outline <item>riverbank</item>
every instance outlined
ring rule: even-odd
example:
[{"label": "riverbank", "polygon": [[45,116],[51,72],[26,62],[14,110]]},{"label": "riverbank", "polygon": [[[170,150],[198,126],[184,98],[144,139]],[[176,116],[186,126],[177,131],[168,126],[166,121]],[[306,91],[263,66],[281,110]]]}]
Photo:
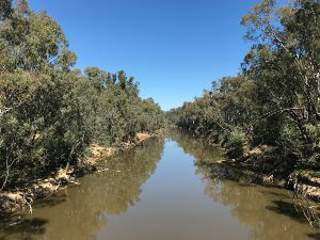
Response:
[{"label": "riverbank", "polygon": [[71,186],[49,198],[38,201],[33,206],[33,215],[29,214],[19,219],[11,219],[10,223],[5,223],[2,217],[0,224],[0,238],[13,240],[26,239],[40,240],[49,239],[85,240],[90,239],[130,239],[134,238],[141,240],[160,239],[209,240],[213,238],[220,239],[235,239],[240,240],[259,239],[263,240],[272,239],[317,239],[317,231],[304,222],[303,215],[295,213],[291,194],[286,190],[274,188],[268,188],[253,184],[239,184],[234,181],[213,181],[206,177],[206,171],[193,164],[204,160],[217,161],[223,158],[223,151],[218,147],[211,147],[198,139],[168,131],[164,138],[154,138],[147,141],[141,146],[119,154],[98,163],[99,167],[109,169],[97,174],[91,174],[81,178],[79,187]]},{"label": "riverbank", "polygon": [[99,171],[98,164],[101,160],[115,156],[118,152],[127,151],[142,144],[150,138],[161,136],[162,132],[161,130],[154,133],[138,133],[134,141],[123,143],[117,146],[109,147],[96,144],[91,144],[88,148],[88,153],[80,163],[75,166],[73,165],[69,165],[64,168],[61,168],[44,178],[36,179],[25,186],[16,188],[5,192],[0,192],[0,216],[15,214],[32,213],[32,204],[37,200],[47,198],[71,184],[76,185],[81,184],[76,180],[83,175]]},{"label": "riverbank", "polygon": [[292,158],[283,159],[277,156],[277,148],[269,145],[261,145],[250,149],[247,145],[243,146],[243,153],[241,157],[234,159],[227,158],[226,149],[220,144],[211,142],[208,138],[201,136],[196,136],[189,131],[173,126],[172,125],[171,130],[188,136],[190,139],[194,139],[192,144],[198,145],[198,142],[206,146],[207,149],[212,148],[220,148],[224,154],[218,159],[203,159],[197,162],[196,164],[207,169],[208,178],[226,179],[246,184],[257,184],[270,187],[284,188],[302,196],[302,197],[313,201],[320,202],[320,171],[317,170],[317,163],[310,161],[296,160],[293,155]]},{"label": "riverbank", "polygon": [[262,145],[250,150],[247,149],[243,157],[239,159],[224,160],[213,162],[207,162],[205,161],[197,163],[207,168],[208,167],[211,177],[224,178],[239,182],[248,184],[249,183],[267,186],[285,188],[299,194],[304,197],[314,201],[320,202],[320,172],[305,166],[297,161],[292,162],[292,159],[283,159],[281,160],[272,158],[268,153],[273,151],[270,146]]}]

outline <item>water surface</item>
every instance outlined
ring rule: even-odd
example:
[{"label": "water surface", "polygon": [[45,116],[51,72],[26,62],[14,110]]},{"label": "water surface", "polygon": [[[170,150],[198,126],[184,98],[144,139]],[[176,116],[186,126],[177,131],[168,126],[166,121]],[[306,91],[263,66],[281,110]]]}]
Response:
[{"label": "water surface", "polygon": [[0,239],[64,239],[68,240],[95,239],[126,240],[156,240],[160,239],[187,240],[262,239],[318,239],[319,235],[305,223],[303,216],[297,214],[292,203],[290,194],[284,190],[241,184],[225,180],[214,180],[206,178],[206,170],[194,164],[200,161],[217,161],[223,158],[222,151],[218,148],[210,147],[200,141],[178,133],[172,133],[164,140],[155,139],[149,141],[142,146],[101,163],[108,170],[104,172],[83,177],[80,186],[69,187],[58,194],[44,200],[36,205],[32,215],[21,220],[20,224],[4,227],[0,231]]}]

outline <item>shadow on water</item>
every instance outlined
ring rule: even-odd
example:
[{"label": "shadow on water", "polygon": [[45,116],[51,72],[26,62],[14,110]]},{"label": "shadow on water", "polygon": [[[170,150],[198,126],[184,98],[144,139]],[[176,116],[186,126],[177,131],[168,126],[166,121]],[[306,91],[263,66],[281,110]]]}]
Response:
[{"label": "shadow on water", "polygon": [[[276,192],[270,191],[264,190],[266,191],[262,191],[263,193],[275,196],[276,197],[282,198],[282,199],[284,198],[285,200],[288,196],[289,192],[285,191],[281,192]],[[272,187],[269,188],[273,189]],[[267,187],[266,188],[267,190]]]},{"label": "shadow on water", "polygon": [[61,191],[55,194],[44,199],[38,200],[34,206],[35,208],[52,207],[56,206],[57,205],[61,204],[67,200],[67,196],[62,189]]},{"label": "shadow on water", "polygon": [[14,217],[6,218],[2,217],[1,220],[1,226],[0,224],[1,229],[0,240],[16,239],[15,238],[16,234],[20,234],[19,239],[33,239],[32,235],[33,236],[36,235],[40,235],[45,233],[46,229],[45,227],[49,220],[45,219],[36,217],[28,219],[18,218],[20,217]]},{"label": "shadow on water", "polygon": [[[4,216],[1,216],[0,231],[0,240],[15,239],[18,234],[20,239],[34,239],[34,235],[40,235],[45,234],[46,230],[46,226],[49,222],[46,218],[40,217],[25,216],[25,217],[17,215],[8,215]],[[42,208],[49,208],[61,204],[66,201],[67,197],[62,191],[49,197],[45,199],[39,200],[33,207],[37,209]]]},{"label": "shadow on water", "polygon": [[[70,186],[52,197],[39,201],[34,205],[33,214],[24,218],[14,226],[0,229],[0,239],[77,239],[91,239],[101,227],[105,227],[108,223],[108,215],[116,215],[124,213],[138,202],[142,190],[142,186],[151,175],[153,174],[162,155],[164,144],[164,139],[150,139],[141,146],[126,152],[121,153],[117,156],[105,160],[100,163],[101,167],[105,167],[106,171],[85,176],[80,180],[81,186]],[[44,234],[42,238],[40,234]]]},{"label": "shadow on water", "polygon": [[[225,206],[230,207],[232,215],[236,217],[241,223],[249,227],[251,233],[249,239],[269,240],[270,239],[320,239],[320,234],[306,223],[303,213],[296,210],[292,200],[292,195],[286,190],[277,188],[257,186],[244,181],[240,183],[231,179],[222,177],[223,174],[215,172],[222,170],[213,167],[215,162],[223,159],[222,149],[214,147],[208,145],[200,139],[195,139],[185,134],[177,133],[173,132],[171,137],[175,140],[185,153],[191,155],[195,159],[196,173],[201,175],[205,186],[205,194],[215,202],[221,203]],[[223,169],[223,171],[228,171],[228,169]]]},{"label": "shadow on water", "polygon": [[306,220],[302,212],[298,211],[294,204],[291,202],[280,200],[275,200],[271,203],[273,203],[273,206],[266,206],[266,209],[272,211],[276,212],[275,213],[284,215],[289,217],[292,219],[301,223],[306,223]]},{"label": "shadow on water", "polygon": [[315,233],[313,234],[307,234],[307,235],[309,238],[319,240],[320,238],[320,233]]},{"label": "shadow on water", "polygon": [[[253,239],[258,240],[281,239],[320,239],[320,234],[305,223],[303,215],[296,211],[292,201],[292,197],[286,190],[253,185],[245,182],[240,183],[219,177],[215,173],[215,169],[211,169],[211,164],[224,158],[223,152],[221,148],[209,146],[200,140],[177,132],[170,132],[168,138],[176,142],[178,147],[182,149],[184,154],[178,155],[167,155],[160,168],[163,175],[155,175],[157,181],[149,182],[165,181],[169,179],[158,179],[159,176],[173,176],[184,180],[175,185],[165,185],[167,189],[158,190],[159,185],[150,185],[157,197],[151,196],[147,205],[139,204],[143,211],[140,221],[130,219],[136,223],[129,222],[120,226],[120,232],[127,231],[129,237],[135,239],[131,234],[138,234],[135,228],[130,229],[130,227],[142,224],[140,236],[145,236],[147,228],[159,222],[160,217],[155,214],[149,218],[150,223],[145,221],[144,211],[161,214],[167,210],[159,208],[160,213],[151,208],[162,204],[162,198],[167,198],[171,196],[176,196],[192,189],[185,185],[185,172],[180,169],[177,161],[170,165],[179,155],[179,161],[189,159],[185,154],[193,158],[195,166],[194,170],[202,180],[199,185],[204,193],[203,198],[192,197],[191,202],[185,201],[194,207],[183,209],[184,202],[178,202],[177,216],[173,209],[170,213],[169,218],[184,222],[178,214],[197,216],[197,212],[191,212],[199,208],[197,204],[205,199],[209,204],[204,207],[200,217],[202,224],[206,221],[212,224],[225,224],[225,229],[219,229],[224,237],[223,231],[233,231],[237,234],[243,227],[249,235],[238,239]],[[0,240],[23,239],[95,239],[99,230],[112,228],[109,219],[114,220],[113,216],[123,214],[125,219],[129,209],[140,201],[141,194],[145,183],[155,171],[164,151],[164,140],[154,139],[147,142],[142,146],[131,151],[122,153],[118,156],[107,159],[102,163],[102,167],[106,167],[106,171],[82,177],[80,186],[69,187],[53,197],[40,201],[35,205],[33,215],[17,220],[16,224],[12,224],[12,220],[1,219]],[[157,236],[160,240],[163,234],[175,233],[175,224],[170,224]],[[171,150],[165,152],[174,154],[181,153],[180,149],[171,149],[177,145],[167,145]],[[191,223],[197,229],[201,229],[210,235],[211,226],[207,229],[201,228],[201,224]],[[178,198],[164,202],[170,207]],[[163,224],[170,222],[165,213]],[[173,165],[178,169],[172,169]],[[193,183],[187,181],[187,185]],[[206,215],[208,209],[210,215]],[[230,222],[225,220],[232,218]],[[173,194],[178,191],[178,195]]]}]

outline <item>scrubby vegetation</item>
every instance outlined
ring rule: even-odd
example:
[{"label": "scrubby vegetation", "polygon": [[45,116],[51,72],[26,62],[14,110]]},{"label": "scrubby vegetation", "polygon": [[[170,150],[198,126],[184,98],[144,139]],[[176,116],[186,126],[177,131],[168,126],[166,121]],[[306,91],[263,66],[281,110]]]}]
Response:
[{"label": "scrubby vegetation", "polygon": [[210,143],[221,143],[226,149],[227,156],[240,162],[246,161],[264,173],[274,176],[281,175],[287,176],[296,170],[320,170],[320,52],[320,5],[318,0],[297,0],[286,6],[279,8],[274,0],[264,0],[254,7],[250,13],[243,17],[242,24],[248,28],[246,38],[254,42],[252,47],[242,63],[242,70],[238,76],[224,78],[215,82],[210,90],[204,92],[203,96],[185,104],[181,107],[168,112],[168,117],[179,127],[187,130],[198,136],[207,138]]},{"label": "scrubby vegetation", "polygon": [[95,67],[89,67],[83,73],[73,67],[76,61],[76,55],[68,49],[68,43],[60,26],[49,16],[45,12],[38,13],[31,10],[26,0],[13,1],[9,0],[0,0],[0,183],[0,190],[5,190],[47,174],[59,168],[70,164],[77,165],[84,161],[82,157],[87,146],[91,143],[103,144],[108,146],[134,140],[137,132],[152,132],[162,127],[164,119],[160,107],[151,99],[142,99],[139,95],[138,83],[132,77],[128,77],[123,70],[116,73],[110,73]]}]

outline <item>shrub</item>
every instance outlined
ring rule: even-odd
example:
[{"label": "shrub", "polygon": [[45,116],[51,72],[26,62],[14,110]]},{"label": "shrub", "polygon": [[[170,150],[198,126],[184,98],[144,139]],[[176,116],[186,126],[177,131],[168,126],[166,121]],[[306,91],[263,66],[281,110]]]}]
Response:
[{"label": "shrub", "polygon": [[229,135],[225,146],[226,150],[226,154],[228,158],[233,159],[237,159],[243,156],[244,152],[244,147],[246,143],[246,139],[245,135],[241,130],[237,129],[234,129]]}]

